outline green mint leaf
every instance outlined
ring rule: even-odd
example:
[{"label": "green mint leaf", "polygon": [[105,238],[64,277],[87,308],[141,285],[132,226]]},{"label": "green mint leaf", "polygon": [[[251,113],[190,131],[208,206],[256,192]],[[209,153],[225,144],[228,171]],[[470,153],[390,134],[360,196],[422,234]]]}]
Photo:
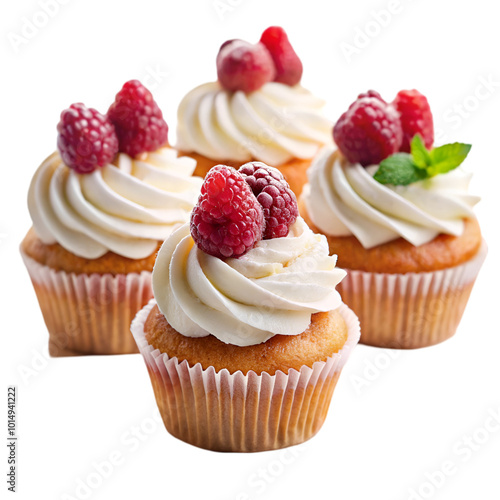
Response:
[{"label": "green mint leaf", "polygon": [[416,134],[413,138],[410,145],[411,149],[411,154],[413,158],[414,163],[418,168],[425,169],[431,165],[431,157],[421,138],[420,134]]},{"label": "green mint leaf", "polygon": [[425,146],[420,135],[416,133],[411,142],[411,154],[403,153],[396,153],[383,160],[374,176],[375,180],[383,184],[402,185],[406,185],[441,174],[446,173],[458,167],[464,160],[467,156],[471,148],[471,144],[457,143],[447,144],[433,149],[429,151]]},{"label": "green mint leaf", "polygon": [[446,173],[458,167],[466,158],[471,148],[472,145],[456,142],[451,144],[447,144],[433,149],[429,152],[431,160],[431,164],[428,168],[428,172],[430,176]]},{"label": "green mint leaf", "polygon": [[388,157],[381,162],[379,168],[375,174],[374,179],[382,184],[405,185],[424,179],[428,177],[426,170],[417,167],[411,155],[407,153],[397,153]]}]

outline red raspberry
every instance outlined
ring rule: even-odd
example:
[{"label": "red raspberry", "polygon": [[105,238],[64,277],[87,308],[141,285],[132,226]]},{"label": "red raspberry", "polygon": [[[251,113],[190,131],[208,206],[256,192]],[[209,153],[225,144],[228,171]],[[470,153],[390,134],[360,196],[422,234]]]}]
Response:
[{"label": "red raspberry", "polygon": [[132,157],[136,157],[145,152],[154,151],[167,143],[168,139],[168,127],[158,106],[154,100],[152,94],[137,80],[132,80],[125,83],[116,96],[115,100],[108,110],[108,116],[115,126],[119,141],[120,151],[126,153]]},{"label": "red raspberry", "polygon": [[268,166],[264,163],[255,161],[256,162],[250,162],[240,167],[238,171],[242,174],[263,208],[265,223],[264,239],[269,239],[287,236],[290,227],[296,220],[299,214],[296,197],[281,173],[278,169]]},{"label": "red raspberry", "polygon": [[264,226],[264,218],[262,208],[242,175],[232,167],[219,165],[212,168],[205,178],[197,204],[192,211],[190,227],[192,237],[200,249],[209,254],[220,258],[239,257],[255,246],[257,242],[261,240]]},{"label": "red raspberry", "polygon": [[349,108],[339,119],[335,125],[333,131],[334,140],[345,157],[352,163],[359,163],[364,166],[380,163],[385,158],[398,151],[402,141],[402,129],[398,112],[390,105],[384,103],[377,97],[363,97],[354,102]]},{"label": "red raspberry", "polygon": [[301,61],[290,44],[288,37],[284,29],[278,26],[271,26],[264,31],[261,37],[260,42],[266,46],[270,53],[276,68],[276,75],[274,81],[293,86],[300,82],[302,76],[303,68]]},{"label": "red raspberry", "polygon": [[57,146],[63,161],[67,166],[82,174],[91,173],[98,167],[102,167],[112,161],[118,151],[118,141],[113,124],[103,115],[93,108],[87,108],[83,103],[75,103],[61,113],[60,120],[57,126],[58,133]]},{"label": "red raspberry", "polygon": [[406,152],[410,152],[410,143],[414,136],[419,132],[425,145],[429,149],[431,148],[434,140],[434,130],[432,113],[426,97],[416,90],[401,90],[397,95],[393,103],[400,115],[403,131],[403,140],[400,150]]},{"label": "red raspberry", "polygon": [[386,103],[386,102],[377,91],[371,89],[366,92],[359,94],[357,99],[360,99],[364,97],[372,97],[376,98],[382,102],[382,103]]},{"label": "red raspberry", "polygon": [[218,78],[221,84],[226,90],[233,91],[241,90],[248,93],[259,89],[266,83],[271,81],[275,78],[276,70],[273,61],[269,52],[263,44],[251,44],[242,40],[231,40],[223,43],[217,56],[217,70]]}]

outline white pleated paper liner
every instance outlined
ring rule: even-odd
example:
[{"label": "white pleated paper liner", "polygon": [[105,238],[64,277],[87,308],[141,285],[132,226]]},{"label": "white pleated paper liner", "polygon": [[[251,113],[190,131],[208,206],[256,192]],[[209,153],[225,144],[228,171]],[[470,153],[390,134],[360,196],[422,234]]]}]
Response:
[{"label": "white pleated paper liner", "polygon": [[78,274],[55,270],[37,262],[21,251],[22,257],[30,275],[49,334],[49,352],[53,357],[94,354],[119,354],[138,353],[137,346],[130,332],[130,324],[135,315],[152,298],[151,273],[147,272],[114,275],[108,274]]},{"label": "white pleated paper liner", "polygon": [[430,272],[399,274],[377,273],[346,269],[347,275],[337,287],[344,302],[358,315],[361,325],[361,343],[378,347],[408,349],[424,347],[437,344],[453,336],[459,324],[476,278],[487,254],[487,246],[484,240],[476,256],[461,265],[438,271]]},{"label": "white pleated paper liner", "polygon": [[263,372],[260,376],[251,371],[244,375],[241,371],[231,374],[226,368],[217,372],[212,366],[204,371],[199,363],[191,367],[186,360],[179,362],[177,358],[172,358],[149,345],[145,337],[144,324],[155,303],[154,299],[138,313],[131,326],[132,333],[145,360],[151,379],[157,403],[167,430],[174,436],[195,446],[216,451],[251,452],[277,449],[301,443],[310,438],[320,429],[326,416],[334,388],[343,367],[360,336],[359,321],[353,312],[342,303],[339,310],[348,328],[348,338],[342,349],[327,360],[314,363],[312,368],[303,365],[300,371],[290,369],[287,375],[279,370],[274,376]]}]

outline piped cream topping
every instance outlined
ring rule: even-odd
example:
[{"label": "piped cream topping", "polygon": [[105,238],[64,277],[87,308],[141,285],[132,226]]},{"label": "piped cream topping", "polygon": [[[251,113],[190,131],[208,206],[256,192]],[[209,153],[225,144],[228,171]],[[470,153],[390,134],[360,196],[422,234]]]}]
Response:
[{"label": "piped cream topping", "polygon": [[189,220],[190,212],[198,198],[202,182],[201,178],[191,176],[196,166],[195,160],[185,157],[178,157],[174,149],[164,148],[147,155],[144,159],[134,159],[120,152],[115,163],[97,169],[90,174],[79,174],[65,165],[57,152],[48,157],[37,170],[31,182],[28,197],[28,206],[35,230],[45,244],[59,243],[67,250],[82,258],[93,259],[100,257],[109,251],[133,259],[145,258],[155,251],[159,241],[166,239],[175,228]]},{"label": "piped cream topping", "polygon": [[247,94],[241,91],[229,92],[223,89],[218,82],[204,84],[194,89],[185,96],[178,109],[177,147],[181,150],[198,153],[215,160],[229,160],[245,162],[254,159],[276,166],[285,163],[293,158],[307,159],[313,157],[321,146],[331,142],[332,123],[323,116],[322,111],[324,101],[316,97],[299,85],[291,87],[287,85],[274,82],[268,83],[258,90]]},{"label": "piped cream topping", "polygon": [[308,172],[309,182],[305,187],[302,195],[309,215],[313,223],[325,234],[336,236],[354,235],[366,249],[391,241],[400,237],[417,246],[427,243],[442,233],[457,236],[462,234],[464,226],[464,218],[475,217],[472,208],[481,198],[467,193],[471,175],[460,168],[431,178],[404,186],[384,185],[373,179],[379,165],[373,165],[365,168],[358,164],[351,164],[341,157],[334,147],[325,147],[313,162]]},{"label": "piped cream topping", "polygon": [[153,290],[159,308],[173,328],[187,337],[203,337],[211,334],[226,343],[242,346],[262,343],[275,335],[296,335],[305,331],[309,325],[314,312],[335,310],[342,301],[335,288],[345,275],[345,271],[335,267],[337,256],[329,256],[327,238],[313,233],[300,216],[285,237],[260,241],[253,249],[237,259],[232,258],[223,260],[204,253],[194,243],[187,224],[175,231],[160,249],[153,272]]}]

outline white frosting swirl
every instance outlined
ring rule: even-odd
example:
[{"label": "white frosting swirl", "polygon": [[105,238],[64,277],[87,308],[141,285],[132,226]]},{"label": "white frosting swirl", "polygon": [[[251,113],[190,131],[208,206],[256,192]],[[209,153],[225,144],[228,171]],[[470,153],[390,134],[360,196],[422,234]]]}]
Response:
[{"label": "white frosting swirl", "polygon": [[309,215],[312,221],[323,233],[334,236],[343,236],[354,235],[366,249],[391,241],[400,237],[417,246],[427,243],[442,233],[457,236],[462,234],[464,226],[463,218],[474,217],[472,208],[481,198],[467,193],[471,175],[459,168],[444,174],[403,186],[384,185],[374,180],[373,176],[378,168],[378,164],[365,168],[358,164],[351,164],[340,160],[340,155],[331,147],[326,147],[320,153],[311,166],[308,172],[309,182],[304,188],[303,197]]},{"label": "white frosting swirl", "polygon": [[241,91],[229,92],[223,89],[217,81],[199,86],[187,94],[181,102],[178,110],[177,147],[182,150],[196,152],[214,160],[229,160],[245,162],[254,159],[276,166],[285,163],[293,158],[308,159],[314,157],[320,146],[331,142],[332,123],[321,114],[324,102],[299,85],[291,87],[284,84],[272,82],[266,84],[258,90],[247,94]]},{"label": "white frosting swirl", "polygon": [[195,160],[185,157],[178,158],[175,149],[162,148],[139,160],[122,153],[118,155],[116,162],[97,169],[92,174],[79,174],[65,166],[58,153],[54,153],[43,162],[33,177],[28,194],[28,206],[36,233],[45,244],[58,243],[67,250],[82,258],[93,259],[100,257],[109,251],[133,259],[145,258],[154,252],[159,242],[165,240],[177,226],[189,220],[190,213],[199,195],[202,179],[198,177],[191,177],[196,165]]},{"label": "white frosting swirl", "polygon": [[173,328],[187,337],[202,337],[211,334],[226,343],[242,346],[262,343],[275,335],[296,335],[305,331],[309,325],[314,312],[335,310],[342,301],[335,287],[345,276],[345,271],[335,267],[337,257],[328,255],[328,245],[325,237],[313,233],[299,216],[287,237],[260,241],[254,248],[239,258],[222,260],[204,253],[193,242],[187,224],[175,231],[160,249],[153,272],[153,291],[159,308]]}]

